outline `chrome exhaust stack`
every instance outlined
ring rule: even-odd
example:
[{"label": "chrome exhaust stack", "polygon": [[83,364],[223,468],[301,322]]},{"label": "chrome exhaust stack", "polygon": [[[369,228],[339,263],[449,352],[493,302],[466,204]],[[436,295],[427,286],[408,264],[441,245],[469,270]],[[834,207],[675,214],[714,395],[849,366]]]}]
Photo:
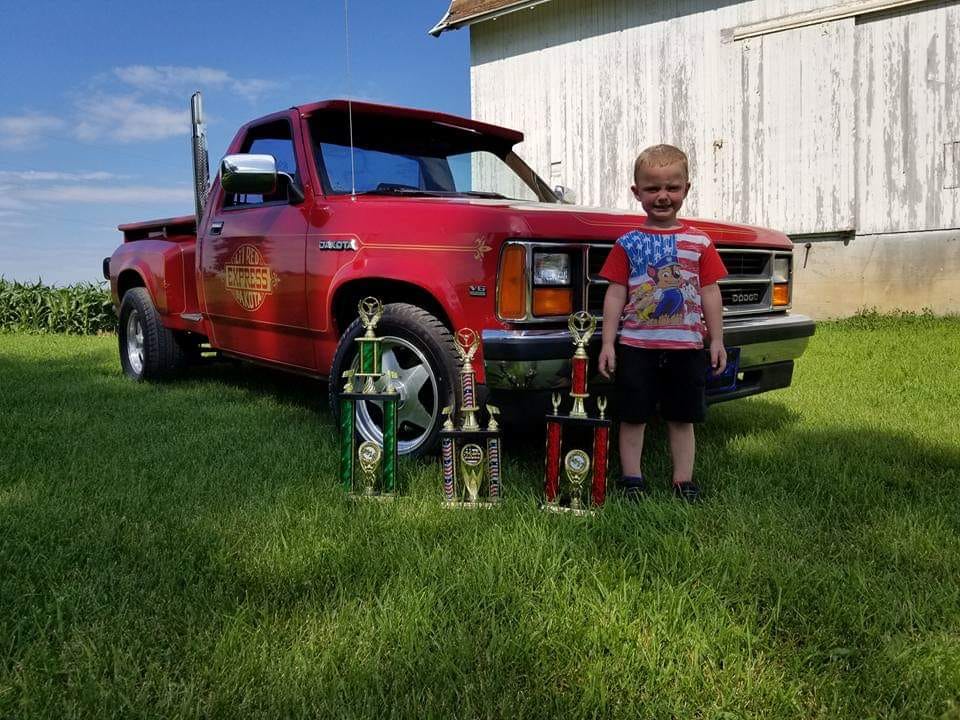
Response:
[{"label": "chrome exhaust stack", "polygon": [[197,91],[191,96],[192,149],[197,233],[200,233],[200,225],[208,194],[209,186],[209,163],[207,149],[205,126],[203,122],[201,93]]}]

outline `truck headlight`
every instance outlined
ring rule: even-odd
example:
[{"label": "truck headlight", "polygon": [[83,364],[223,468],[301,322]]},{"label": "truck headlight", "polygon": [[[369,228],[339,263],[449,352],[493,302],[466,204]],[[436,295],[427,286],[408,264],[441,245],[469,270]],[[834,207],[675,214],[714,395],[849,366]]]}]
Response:
[{"label": "truck headlight", "polygon": [[569,285],[571,280],[571,262],[570,255],[566,253],[535,253],[533,261],[533,286],[558,286]]},{"label": "truck headlight", "polygon": [[790,258],[783,256],[775,256],[773,262],[772,274],[774,283],[782,283],[789,282],[790,270]]},{"label": "truck headlight", "polygon": [[533,258],[533,267],[532,278],[533,284],[532,305],[533,315],[537,317],[552,317],[568,315],[573,311],[573,289],[571,285],[571,257],[569,253],[535,252]]},{"label": "truck headlight", "polygon": [[772,278],[773,284],[772,305],[775,307],[782,307],[790,304],[790,266],[791,258],[788,256],[774,256],[772,268]]}]

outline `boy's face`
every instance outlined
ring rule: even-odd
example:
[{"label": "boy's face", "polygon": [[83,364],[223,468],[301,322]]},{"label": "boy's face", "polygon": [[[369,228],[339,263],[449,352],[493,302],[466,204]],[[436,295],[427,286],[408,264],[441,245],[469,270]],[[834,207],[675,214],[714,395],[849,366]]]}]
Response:
[{"label": "boy's face", "polygon": [[647,216],[647,224],[655,227],[659,226],[667,228],[675,226],[677,214],[689,190],[690,186],[681,164],[676,163],[667,166],[655,167],[642,166],[637,173],[635,180],[637,184],[631,188],[636,198],[641,204]]}]

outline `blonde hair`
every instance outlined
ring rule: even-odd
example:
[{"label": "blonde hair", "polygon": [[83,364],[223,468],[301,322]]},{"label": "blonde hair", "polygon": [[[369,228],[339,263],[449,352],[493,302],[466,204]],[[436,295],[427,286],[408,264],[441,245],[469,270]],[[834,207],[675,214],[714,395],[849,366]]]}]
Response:
[{"label": "blonde hair", "polygon": [[664,167],[676,164],[682,165],[684,177],[689,180],[688,160],[686,154],[677,147],[667,144],[659,144],[645,148],[637,157],[634,164],[634,178],[636,179],[641,169],[645,167]]}]

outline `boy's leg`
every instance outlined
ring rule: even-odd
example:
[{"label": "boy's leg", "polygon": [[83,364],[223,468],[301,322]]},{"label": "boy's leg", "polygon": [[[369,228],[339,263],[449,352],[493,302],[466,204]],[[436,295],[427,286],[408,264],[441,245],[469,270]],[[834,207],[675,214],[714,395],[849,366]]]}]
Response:
[{"label": "boy's leg", "polygon": [[693,480],[695,453],[695,442],[694,423],[704,421],[706,412],[705,383],[708,364],[706,354],[699,350],[666,351],[667,360],[662,378],[663,386],[666,391],[661,399],[663,419],[667,422],[673,467],[672,481],[675,494],[691,503],[699,499],[699,488]]},{"label": "boy's leg", "polygon": [[617,381],[620,421],[619,442],[622,477],[618,484],[627,499],[637,499],[647,492],[647,486],[642,474],[642,456],[645,426],[656,410],[656,398],[655,387],[651,387],[651,379],[655,378],[658,352],[624,346],[619,346],[618,351]]},{"label": "boy's leg", "polygon": [[673,468],[672,481],[674,485],[692,482],[695,454],[695,439],[694,424],[687,422],[667,421],[668,432]]},{"label": "boy's leg", "polygon": [[621,467],[623,476],[642,477],[642,455],[645,427],[645,423],[635,423],[621,422],[619,432],[619,442]]}]

